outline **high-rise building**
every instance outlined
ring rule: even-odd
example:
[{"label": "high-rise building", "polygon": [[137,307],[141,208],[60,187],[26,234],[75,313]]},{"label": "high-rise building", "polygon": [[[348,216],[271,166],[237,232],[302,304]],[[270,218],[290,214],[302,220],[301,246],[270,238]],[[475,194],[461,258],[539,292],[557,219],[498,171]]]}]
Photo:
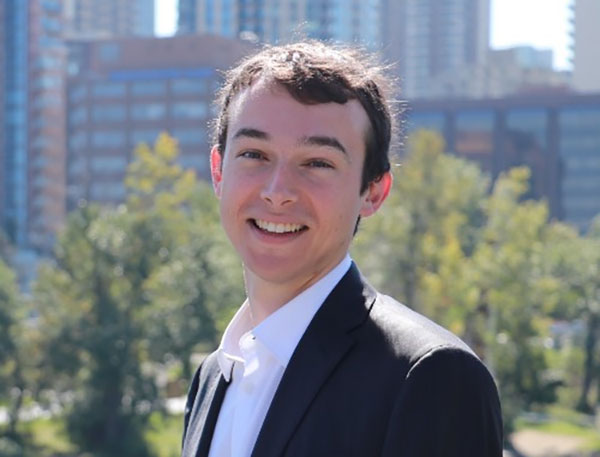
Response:
[{"label": "high-rise building", "polygon": [[6,75],[5,54],[6,30],[5,23],[4,2],[0,1],[0,22],[3,26],[0,29],[0,231],[4,230],[5,202],[6,187],[5,166],[5,158],[6,154],[5,149],[5,109]]},{"label": "high-rise building", "polygon": [[565,221],[584,231],[588,229],[593,218],[600,213],[600,94],[575,95],[566,93],[550,95],[534,95],[493,99],[440,101],[426,100],[411,103],[405,123],[409,132],[421,128],[438,130],[445,138],[448,150],[457,155],[476,162],[494,178],[511,167],[525,165],[531,169],[532,174],[530,191],[527,197],[537,199],[547,199],[551,216]]},{"label": "high-rise building", "polygon": [[[566,71],[555,71],[552,66],[553,56],[552,50],[544,49],[538,49],[528,46],[519,46],[510,48],[490,50],[486,67],[487,71],[484,97],[490,98],[495,97],[503,97],[516,94],[553,93],[568,92],[570,89],[571,73]],[[464,85],[469,83],[467,74],[466,77]]]},{"label": "high-rise building", "polygon": [[457,96],[485,96],[487,84],[486,64],[489,44],[490,0],[179,0],[179,14],[178,33],[209,33],[232,37],[246,37],[269,43],[280,43],[305,37],[360,44],[372,50],[380,50],[388,61],[395,63],[404,98],[427,98]]},{"label": "high-rise building", "polygon": [[64,0],[64,14],[66,23],[65,35],[71,38],[108,38],[118,36],[154,36],[155,0]]},{"label": "high-rise building", "polygon": [[168,38],[129,38],[70,43],[72,53],[70,67],[76,70],[68,79],[68,162],[67,179],[68,209],[75,208],[80,200],[93,201],[105,204],[117,204],[125,199],[124,177],[136,146],[141,143],[153,144],[160,132],[168,132],[177,139],[180,147],[179,163],[187,168],[194,168],[200,177],[208,178],[210,141],[207,130],[209,120],[214,116],[212,106],[221,77],[219,71],[226,69],[251,50],[247,42],[215,36],[187,35]]},{"label": "high-rise building", "polygon": [[[469,91],[484,92],[485,80],[485,67],[487,60],[489,46],[490,0],[384,0],[381,25],[384,55],[392,62],[396,62],[404,97],[411,99],[468,95]],[[454,83],[455,75],[462,73],[466,68],[470,75],[470,86],[464,88]]]},{"label": "high-rise building", "polygon": [[600,43],[600,2],[596,0],[575,0],[574,7],[574,50],[573,73],[573,86],[575,90],[583,92],[600,92],[600,48],[597,43]]},{"label": "high-rise building", "polygon": [[64,119],[65,112],[64,87],[66,60],[66,51],[60,36],[62,28],[62,2],[58,0],[7,0],[2,3],[2,29],[0,39],[3,94],[0,155],[2,172],[1,186],[0,225],[9,238],[19,249],[45,253],[50,251],[54,242],[54,235],[63,222],[65,214],[65,165],[66,153]]},{"label": "high-rise building", "polygon": [[283,43],[296,39],[305,37],[351,43],[359,43],[371,49],[378,48],[381,40],[380,25],[381,0],[179,0],[178,33],[209,33],[234,38],[253,38],[259,41],[269,43]]}]

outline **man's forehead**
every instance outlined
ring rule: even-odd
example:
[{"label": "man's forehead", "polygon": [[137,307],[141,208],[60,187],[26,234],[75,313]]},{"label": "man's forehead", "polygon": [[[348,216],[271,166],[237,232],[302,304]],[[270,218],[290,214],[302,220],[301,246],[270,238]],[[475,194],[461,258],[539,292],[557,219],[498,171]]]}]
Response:
[{"label": "man's forehead", "polygon": [[260,97],[266,93],[279,94],[289,94],[286,88],[281,84],[273,80],[268,79],[264,77],[261,77],[248,86],[241,89],[232,99],[230,103],[229,114],[230,112],[230,118],[235,114],[237,114],[242,105],[246,102]]},{"label": "man's forehead", "polygon": [[[349,111],[360,111],[359,117],[364,118],[366,127],[370,126],[370,121],[364,108],[357,99],[350,99],[345,103],[341,104],[333,101],[322,103],[317,103],[303,102],[295,98],[287,89],[284,85],[272,79],[261,77],[255,81],[249,86],[244,88],[234,96],[230,103],[228,114],[228,120],[230,125],[250,103],[265,96],[272,95],[279,95],[291,100],[295,103],[308,107],[313,106],[332,104],[338,106],[342,106]],[[261,119],[261,111],[259,107],[255,120]],[[256,108],[255,104],[252,108]]]}]

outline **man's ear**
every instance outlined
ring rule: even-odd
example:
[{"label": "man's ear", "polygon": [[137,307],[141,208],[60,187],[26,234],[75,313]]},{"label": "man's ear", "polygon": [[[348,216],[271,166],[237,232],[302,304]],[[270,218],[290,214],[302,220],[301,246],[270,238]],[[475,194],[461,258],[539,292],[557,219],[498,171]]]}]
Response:
[{"label": "man's ear", "polygon": [[214,191],[217,197],[220,198],[221,193],[222,171],[222,157],[217,145],[215,145],[211,148],[210,157],[210,166],[212,182]]},{"label": "man's ear", "polygon": [[386,199],[390,191],[393,180],[391,172],[386,172],[378,179],[371,182],[363,197],[363,201],[360,212],[360,217],[367,217],[375,213]]}]

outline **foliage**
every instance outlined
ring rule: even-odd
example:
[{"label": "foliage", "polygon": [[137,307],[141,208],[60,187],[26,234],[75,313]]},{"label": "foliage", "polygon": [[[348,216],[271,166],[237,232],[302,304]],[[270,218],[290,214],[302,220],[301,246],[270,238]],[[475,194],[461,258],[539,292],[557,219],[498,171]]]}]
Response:
[{"label": "foliage", "polygon": [[[13,273],[0,260],[0,400],[13,409],[12,431],[16,431],[16,413],[25,400],[33,399],[44,408],[65,412],[55,425],[38,420],[20,427],[21,434],[59,434],[59,440],[36,441],[32,456],[87,451],[95,455],[170,456],[179,440],[181,423],[163,414],[165,378],[180,376],[178,393],[182,394],[194,368],[190,363],[192,354],[214,348],[223,329],[245,294],[238,260],[220,227],[218,209],[210,186],[177,165],[177,145],[174,139],[162,134],[153,147],[139,146],[125,180],[129,191],[127,202],[114,209],[85,204],[71,214],[56,246],[55,258],[41,267],[31,303],[18,294]],[[600,399],[600,217],[584,236],[564,224],[549,221],[546,203],[526,201],[529,173],[521,167],[501,175],[494,183],[473,164],[445,153],[442,139],[432,132],[418,132],[410,139],[408,155],[396,174],[393,191],[380,212],[362,223],[352,250],[353,256],[376,286],[444,325],[465,339],[489,366],[500,386],[507,433],[521,410],[539,410],[551,402],[589,411]],[[0,453],[19,455],[24,441],[0,439]],[[559,323],[570,330],[564,334],[555,333]],[[47,454],[40,446],[55,449]]]},{"label": "foliage", "polygon": [[181,445],[181,438],[183,431],[183,417],[180,415],[167,415],[156,412],[152,414],[145,435],[152,449],[158,457],[179,457]]},{"label": "foliage", "polygon": [[600,406],[600,358],[599,354],[600,328],[600,229],[600,218],[597,218],[592,224],[588,233],[583,237],[579,236],[575,231],[562,227],[554,237],[547,251],[549,270],[560,286],[556,295],[556,305],[552,311],[556,317],[569,320],[579,319],[584,323],[585,333],[582,345],[584,359],[581,372],[580,393],[577,403],[577,408],[584,412],[592,412],[594,407],[590,399],[590,394],[594,381],[597,385],[596,404]]},{"label": "foliage", "polygon": [[[182,170],[176,163],[176,142],[166,135],[160,135],[153,150],[143,144],[136,151],[136,159],[130,167],[126,183],[130,190],[127,203],[116,208],[103,208],[93,205],[84,205],[70,216],[66,228],[57,244],[55,262],[42,267],[35,289],[35,299],[40,315],[40,333],[44,335],[47,352],[43,369],[52,381],[46,388],[67,408],[67,431],[77,445],[98,455],[150,455],[142,433],[152,412],[161,408],[158,380],[165,362],[175,359],[184,366],[185,376],[191,375],[190,356],[200,341],[214,345],[216,337],[215,322],[218,305],[213,290],[227,288],[233,292],[237,289],[228,281],[234,276],[221,269],[223,261],[215,261],[219,256],[228,257],[226,252],[216,252],[223,244],[218,226],[217,214],[206,186],[198,185],[192,172]],[[221,287],[214,287],[215,282],[221,282]]]},{"label": "foliage", "polygon": [[0,426],[0,451],[4,448],[20,448],[23,438],[17,432],[17,424],[28,384],[28,377],[29,373],[26,362],[26,357],[30,347],[25,339],[28,334],[25,324],[26,310],[23,299],[17,290],[16,275],[0,258],[0,404],[5,405],[8,416],[8,421],[5,427]]},{"label": "foliage", "polygon": [[[590,288],[594,281],[589,273],[578,272],[575,267],[589,270],[594,263],[589,252],[581,259],[582,250],[600,251],[567,226],[549,222],[546,203],[523,200],[528,190],[529,170],[518,167],[498,177],[490,190],[488,178],[473,164],[444,153],[444,142],[434,132],[420,131],[412,136],[404,163],[396,174],[393,191],[380,213],[365,223],[357,237],[353,254],[370,278],[383,290],[402,299],[409,305],[460,335],[482,357],[497,379],[501,391],[507,432],[519,411],[556,401],[556,390],[567,377],[567,373],[553,371],[548,364],[547,347],[550,342],[550,316],[561,314],[571,319],[590,307],[578,298],[575,275]],[[583,304],[578,308],[572,306],[578,301]]]},{"label": "foliage", "polygon": [[[11,453],[7,445],[5,450],[0,441],[0,454],[4,457],[72,457],[83,454],[77,451],[77,447],[69,438],[66,432],[65,418],[60,415],[51,419],[37,419],[23,423],[21,427],[30,438],[28,445],[25,449],[14,449]],[[168,415],[158,412],[151,414],[143,433],[148,444],[149,454],[158,457],[175,457],[180,455],[181,437],[183,426],[183,419],[181,415]]]},{"label": "foliage", "polygon": [[15,275],[4,262],[0,259],[0,394],[1,398],[6,398],[9,394],[9,390],[12,385],[13,376],[15,367],[13,361],[17,350],[16,343],[14,339],[14,327],[16,324],[16,318],[14,310],[17,308],[17,292],[15,279]]}]

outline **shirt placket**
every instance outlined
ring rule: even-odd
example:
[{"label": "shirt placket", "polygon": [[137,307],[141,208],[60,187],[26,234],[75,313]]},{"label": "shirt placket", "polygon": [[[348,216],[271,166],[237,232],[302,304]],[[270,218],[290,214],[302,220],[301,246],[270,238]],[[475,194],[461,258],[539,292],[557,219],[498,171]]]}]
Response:
[{"label": "shirt placket", "polygon": [[264,360],[262,360],[260,348],[255,337],[250,333],[246,333],[240,340],[240,349],[244,362],[243,373],[239,385],[237,402],[233,416],[232,439],[232,456],[239,456],[250,455],[251,449],[248,449],[253,431],[254,417],[258,401],[260,397],[258,390],[260,388],[264,375]]}]

